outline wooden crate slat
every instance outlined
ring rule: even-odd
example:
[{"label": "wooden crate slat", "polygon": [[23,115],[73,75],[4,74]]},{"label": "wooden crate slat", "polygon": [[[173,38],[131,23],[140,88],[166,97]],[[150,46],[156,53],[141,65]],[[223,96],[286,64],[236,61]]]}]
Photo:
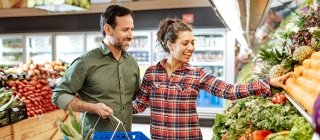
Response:
[{"label": "wooden crate slat", "polygon": [[[57,123],[57,121],[58,115],[62,121],[65,122],[69,122],[68,116],[68,112],[66,112],[62,110],[56,110],[56,111],[44,114],[44,115],[39,116],[23,120],[14,124],[3,127],[0,128],[0,140],[32,140],[39,139],[44,140],[48,139],[53,140],[62,140],[64,136],[63,135],[58,128]],[[75,113],[78,119],[79,119],[79,113]]]},{"label": "wooden crate slat", "polygon": [[65,118],[66,116],[66,112],[62,110],[59,110],[52,112],[39,116],[27,119],[20,122],[19,123],[21,124],[21,128],[22,130],[27,129],[31,127],[32,127],[43,124],[43,123],[47,123],[49,121],[53,120],[57,120],[58,116],[61,118]]},{"label": "wooden crate slat", "polygon": [[1,134],[0,132],[0,138],[3,138],[10,135],[12,136],[13,132],[12,131],[12,126],[10,125],[6,125],[8,126],[1,127],[0,130]]},{"label": "wooden crate slat", "polygon": [[13,136],[11,135],[3,137],[1,137],[0,140],[13,140]]}]

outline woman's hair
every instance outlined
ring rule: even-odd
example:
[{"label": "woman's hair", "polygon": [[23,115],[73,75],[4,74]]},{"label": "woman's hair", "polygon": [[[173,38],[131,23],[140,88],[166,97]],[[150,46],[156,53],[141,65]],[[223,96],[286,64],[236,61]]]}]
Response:
[{"label": "woman's hair", "polygon": [[117,26],[116,19],[117,16],[120,17],[133,14],[132,13],[131,10],[125,7],[124,7],[117,5],[110,5],[110,6],[106,8],[104,12],[101,14],[100,23],[100,24],[101,31],[104,37],[107,34],[104,31],[104,26],[105,24],[109,24],[113,29]]},{"label": "woman's hair", "polygon": [[167,46],[167,41],[169,41],[173,43],[175,43],[176,39],[178,38],[177,33],[181,31],[190,31],[191,33],[192,29],[191,26],[185,23],[181,20],[176,18],[166,18],[160,22],[159,27],[157,34],[157,40],[161,46],[164,50],[165,51],[169,53],[170,51],[168,47]]}]

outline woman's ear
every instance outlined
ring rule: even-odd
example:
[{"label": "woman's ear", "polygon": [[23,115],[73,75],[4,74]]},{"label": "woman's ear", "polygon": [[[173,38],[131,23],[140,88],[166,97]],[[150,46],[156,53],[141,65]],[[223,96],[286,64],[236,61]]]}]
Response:
[{"label": "woman's ear", "polygon": [[173,48],[174,44],[170,41],[167,41],[167,46],[170,51],[173,51],[175,49]]}]

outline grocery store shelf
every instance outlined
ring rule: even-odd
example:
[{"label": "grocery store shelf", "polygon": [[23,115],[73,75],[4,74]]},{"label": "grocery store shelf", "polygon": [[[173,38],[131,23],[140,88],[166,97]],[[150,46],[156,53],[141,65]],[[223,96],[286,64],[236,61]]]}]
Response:
[{"label": "grocery store shelf", "polygon": [[151,50],[148,48],[133,48],[131,47],[126,51],[131,52],[148,52]]},{"label": "grocery store shelf", "polygon": [[18,17],[39,16],[47,16],[60,15],[81,14],[101,13],[102,10],[103,12],[107,6],[114,4],[118,4],[127,7],[133,11],[146,10],[168,9],[179,8],[184,8],[189,7],[187,8],[198,7],[210,7],[210,4],[208,0],[197,0],[197,2],[194,2],[194,0],[142,0],[144,1],[123,2],[111,2],[107,3],[107,2],[96,4],[92,4],[90,9],[85,11],[81,11],[59,12],[51,12],[34,8],[23,8],[5,9],[1,9],[0,12],[0,18],[5,17]]},{"label": "grocery store shelf", "polygon": [[300,104],[295,101],[292,97],[285,93],[286,98],[290,101],[290,102],[300,113],[313,127],[314,125],[314,124],[312,120],[312,118]]},{"label": "grocery store shelf", "polygon": [[[215,108],[209,107],[211,108],[207,107],[209,108],[201,107],[197,107],[197,110],[199,118],[208,119],[214,119],[216,114],[221,113],[223,113],[224,109],[222,108]],[[150,108],[147,108],[143,113],[135,114],[133,115],[136,116],[150,116],[151,110],[150,112]]]},{"label": "grocery store shelf", "polygon": [[69,52],[65,51],[67,52],[56,52],[59,54],[82,54],[84,52]]},{"label": "grocery store shelf", "polygon": [[7,65],[10,66],[15,65],[19,65],[19,64],[24,62],[21,61],[5,61],[0,63],[3,65]]},{"label": "grocery store shelf", "polygon": [[23,53],[23,50],[21,49],[3,49],[2,52],[5,53]]},{"label": "grocery store shelf", "polygon": [[211,108],[197,107],[197,110],[199,118],[203,118],[210,119],[215,118],[215,115],[219,113],[220,114],[224,112],[224,109],[222,108]]},{"label": "grocery store shelf", "polygon": [[30,53],[37,53],[35,54],[43,53],[41,54],[53,53],[50,51],[30,51]]}]

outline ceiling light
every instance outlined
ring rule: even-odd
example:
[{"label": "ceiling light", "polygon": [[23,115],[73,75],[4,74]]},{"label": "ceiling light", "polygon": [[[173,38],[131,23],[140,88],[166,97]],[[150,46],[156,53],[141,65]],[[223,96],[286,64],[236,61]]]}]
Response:
[{"label": "ceiling light", "polygon": [[27,5],[28,8],[36,8],[46,10],[52,12],[58,12],[75,11],[83,11],[89,9],[91,5],[90,2],[90,0],[28,0]]}]

